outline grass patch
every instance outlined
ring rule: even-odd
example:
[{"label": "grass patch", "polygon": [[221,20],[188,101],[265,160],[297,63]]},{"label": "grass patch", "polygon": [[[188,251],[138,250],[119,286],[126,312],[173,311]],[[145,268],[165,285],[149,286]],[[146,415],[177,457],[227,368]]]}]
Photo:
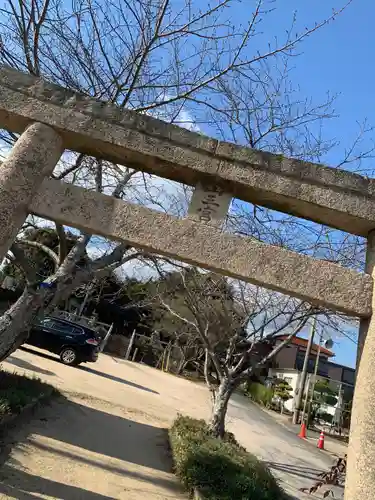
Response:
[{"label": "grass patch", "polygon": [[24,407],[38,400],[43,397],[51,395],[59,392],[52,386],[43,382],[39,379],[0,370],[0,419],[6,416],[19,414]]},{"label": "grass patch", "polygon": [[252,382],[247,388],[245,394],[253,401],[266,407],[270,407],[273,399],[274,393],[273,389],[265,386],[263,384]]},{"label": "grass patch", "polygon": [[286,496],[266,466],[237,443],[233,435],[229,433],[223,441],[212,436],[205,422],[187,417],[179,416],[175,421],[169,432],[170,441],[176,473],[186,488],[191,492],[197,488],[206,500],[286,500]]}]

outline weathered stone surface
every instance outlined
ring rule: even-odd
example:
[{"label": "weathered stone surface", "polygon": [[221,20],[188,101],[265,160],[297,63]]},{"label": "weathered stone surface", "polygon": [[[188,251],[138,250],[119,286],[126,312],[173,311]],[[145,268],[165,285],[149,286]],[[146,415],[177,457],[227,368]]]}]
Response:
[{"label": "weathered stone surface", "polygon": [[53,129],[43,124],[31,124],[19,138],[8,157],[0,166],[0,260],[5,256],[28,214],[27,208],[32,197],[39,187],[44,177],[51,174],[63,151],[62,139]]},{"label": "weathered stone surface", "polygon": [[31,76],[4,67],[0,72],[0,125],[10,130],[21,132],[30,120],[43,122],[58,129],[67,148],[101,157],[188,184],[194,185],[200,182],[218,185],[238,198],[323,223],[351,233],[366,236],[375,226],[375,181],[349,172],[291,159],[226,143],[168,124],[156,119],[79,95]]},{"label": "weathered stone surface", "polygon": [[321,261],[274,246],[263,244],[256,240],[222,233],[216,228],[188,219],[180,219],[136,205],[54,180],[45,180],[37,196],[28,207],[31,212],[56,221],[116,240],[128,242],[137,247],[205,268],[210,270],[293,295],[311,302],[354,315],[366,317],[371,313],[372,280],[370,276],[347,269],[326,261]]},{"label": "weathered stone surface", "polygon": [[[369,318],[361,320],[359,333],[357,363],[357,375],[351,421],[350,437],[348,451],[348,460],[345,493],[345,500],[373,500],[375,484],[375,428],[374,424],[375,406],[375,318],[374,314]],[[366,259],[366,272],[375,277],[375,231],[369,234]],[[373,309],[375,304],[375,293],[372,300]]]},{"label": "weathered stone surface", "polygon": [[227,216],[227,215],[231,201],[231,196],[227,193],[210,186],[202,186],[201,184],[197,184],[194,190],[190,203],[188,211],[188,215],[191,219],[220,228],[223,224]]}]

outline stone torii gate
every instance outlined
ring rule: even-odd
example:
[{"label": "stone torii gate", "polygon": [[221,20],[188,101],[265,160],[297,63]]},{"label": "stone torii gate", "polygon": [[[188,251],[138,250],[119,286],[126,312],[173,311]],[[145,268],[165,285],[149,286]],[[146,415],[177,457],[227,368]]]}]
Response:
[{"label": "stone torii gate", "polygon": [[[0,169],[0,257],[4,258],[29,212],[33,214],[163,255],[291,295],[317,305],[360,317],[360,343],[362,354],[357,377],[350,439],[347,482],[345,500],[373,500],[375,488],[375,427],[372,420],[375,414],[375,320],[373,315],[373,278],[375,259],[375,181],[344,171],[245,148],[203,136],[149,117],[89,98],[8,68],[0,68],[0,127],[22,134]],[[233,197],[321,223],[350,233],[366,237],[368,242],[366,272],[362,273],[248,238],[223,233],[216,225],[191,215],[181,219],[49,178],[64,149],[74,150],[193,186],[210,186],[227,193],[226,204]]]}]

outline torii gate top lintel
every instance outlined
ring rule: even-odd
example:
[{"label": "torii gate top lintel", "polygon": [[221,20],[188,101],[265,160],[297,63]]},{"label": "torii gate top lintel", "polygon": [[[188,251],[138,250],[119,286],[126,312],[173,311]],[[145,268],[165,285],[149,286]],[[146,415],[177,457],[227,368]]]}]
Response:
[{"label": "torii gate top lintel", "polygon": [[65,148],[104,158],[189,185],[195,185],[199,182],[220,186],[237,198],[305,218],[358,235],[367,236],[375,227],[375,181],[353,173],[244,147],[210,138],[203,135],[162,121],[145,114],[141,114],[73,92],[35,77],[3,66],[0,70],[0,125],[14,132],[22,132],[30,122],[39,122],[53,127],[63,138]]}]

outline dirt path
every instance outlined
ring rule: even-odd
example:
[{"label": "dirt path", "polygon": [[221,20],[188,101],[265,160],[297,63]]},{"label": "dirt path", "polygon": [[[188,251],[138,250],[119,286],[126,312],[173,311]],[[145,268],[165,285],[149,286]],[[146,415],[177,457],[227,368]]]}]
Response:
[{"label": "dirt path", "polygon": [[[27,426],[21,441],[4,465],[0,498],[97,499],[138,499],[143,496],[144,500],[175,499],[184,498],[170,472],[171,463],[162,445],[164,430],[179,413],[207,419],[210,411],[209,395],[205,387],[142,365],[121,361],[102,355],[97,363],[75,368],[64,366],[48,354],[38,355],[34,352],[17,351],[2,365],[7,369],[38,376],[63,390],[71,402],[44,411],[48,412]],[[311,486],[317,474],[332,464],[332,457],[301,440],[243,397],[235,396],[231,402],[228,413],[228,428],[248,450],[267,462],[286,490],[297,500],[312,500],[319,497],[303,495],[298,488]],[[340,490],[335,498],[342,498]]]},{"label": "dirt path", "polygon": [[136,500],[143,499],[157,500],[185,498],[177,481],[171,473],[171,460],[165,445],[166,437],[162,422],[139,412],[128,412],[122,407],[98,400],[76,397],[70,400],[55,401],[51,406],[37,411],[32,422],[26,425],[13,437],[18,443],[13,449],[9,456],[3,456],[4,464],[0,470],[0,499],[56,499],[73,500],[84,499],[89,500],[122,499]]}]

